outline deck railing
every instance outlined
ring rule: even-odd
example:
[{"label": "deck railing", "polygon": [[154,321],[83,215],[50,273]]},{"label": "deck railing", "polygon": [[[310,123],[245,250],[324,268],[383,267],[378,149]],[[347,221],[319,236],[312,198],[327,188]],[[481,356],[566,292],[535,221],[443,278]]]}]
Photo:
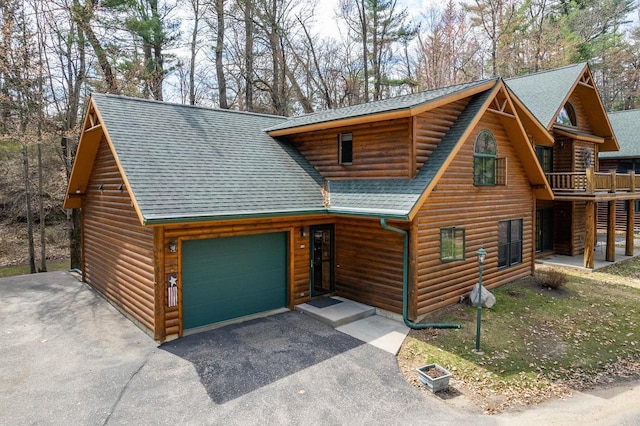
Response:
[{"label": "deck railing", "polygon": [[607,173],[601,172],[594,172],[593,169],[588,169],[584,172],[550,173],[546,175],[552,190],[560,193],[575,192],[589,194],[593,194],[597,192],[608,192],[612,193],[621,192],[636,192],[636,188],[640,189],[640,175],[637,175],[632,171],[627,174],[623,174],[617,173],[614,169]]}]

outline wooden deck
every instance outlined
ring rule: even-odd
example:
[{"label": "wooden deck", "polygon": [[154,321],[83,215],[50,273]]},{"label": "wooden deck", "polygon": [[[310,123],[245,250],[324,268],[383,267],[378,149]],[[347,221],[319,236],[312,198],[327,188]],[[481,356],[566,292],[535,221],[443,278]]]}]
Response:
[{"label": "wooden deck", "polygon": [[636,175],[633,171],[625,174],[618,173],[614,170],[607,172],[594,172],[592,168],[582,172],[571,172],[551,173],[545,174],[557,201],[558,200],[598,199],[604,201],[618,199],[640,199],[640,175]]}]

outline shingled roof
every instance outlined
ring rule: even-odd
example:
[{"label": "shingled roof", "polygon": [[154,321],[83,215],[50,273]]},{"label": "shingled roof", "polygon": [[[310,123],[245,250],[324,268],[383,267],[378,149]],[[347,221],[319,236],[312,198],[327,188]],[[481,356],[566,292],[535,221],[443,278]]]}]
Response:
[{"label": "shingled roof", "polygon": [[438,89],[395,97],[378,101],[372,102],[314,113],[291,118],[285,121],[280,122],[266,129],[268,132],[299,127],[351,118],[378,114],[410,109],[417,106],[422,105],[453,94],[467,91],[469,89],[483,85],[497,79],[487,79]]},{"label": "shingled roof", "polygon": [[586,62],[551,70],[505,80],[506,85],[529,110],[542,125],[548,128],[554,123],[555,117],[558,112],[571,91],[575,83],[584,72],[587,66]]},{"label": "shingled roof", "polygon": [[231,217],[325,211],[321,190],[323,178],[296,149],[267,135],[263,129],[285,121],[279,117],[232,111],[188,106],[110,95],[94,94],[93,99],[129,184],[129,191],[135,199],[146,224]]},{"label": "shingled roof", "polygon": [[620,147],[620,151],[608,152],[601,152],[599,155],[604,158],[627,157],[640,157],[640,109],[628,110],[608,113],[608,117],[617,139]]}]

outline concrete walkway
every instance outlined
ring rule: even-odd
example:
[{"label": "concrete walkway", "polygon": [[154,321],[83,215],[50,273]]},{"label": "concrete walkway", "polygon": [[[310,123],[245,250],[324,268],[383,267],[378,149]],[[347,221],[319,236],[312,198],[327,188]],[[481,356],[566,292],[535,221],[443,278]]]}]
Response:
[{"label": "concrete walkway", "polygon": [[605,259],[606,235],[599,234],[597,247],[594,253],[594,269],[584,268],[584,255],[573,256],[554,254],[536,259],[536,263],[569,267],[577,269],[594,271],[605,268],[614,264],[619,263],[640,255],[640,250],[639,246],[640,240],[636,239],[635,245],[634,256],[625,256],[624,237],[616,236],[615,259],[614,263]]},{"label": "concrete walkway", "polygon": [[403,323],[400,315],[380,311],[375,308],[340,297],[334,296],[325,299],[321,299],[296,306],[296,310],[304,313],[342,332],[395,355],[399,352],[400,348],[410,329]]}]

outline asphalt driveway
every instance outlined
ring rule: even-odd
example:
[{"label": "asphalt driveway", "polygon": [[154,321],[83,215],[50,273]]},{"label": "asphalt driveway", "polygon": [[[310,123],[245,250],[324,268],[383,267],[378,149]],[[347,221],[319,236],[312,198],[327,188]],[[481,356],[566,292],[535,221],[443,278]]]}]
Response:
[{"label": "asphalt driveway", "polygon": [[442,401],[425,395],[405,383],[392,355],[331,328],[297,312],[289,312],[186,337],[160,346],[87,286],[66,273],[49,273],[0,279],[1,300],[0,307],[0,422],[4,424],[244,424],[338,424],[459,423],[467,418],[466,414],[453,412]]},{"label": "asphalt driveway", "polygon": [[598,424],[636,424],[640,419],[639,411],[612,411],[616,405],[627,407],[640,396],[640,387],[602,395],[587,395],[569,402],[558,401],[524,412],[491,417],[461,411],[436,397],[421,392],[407,384],[400,373],[393,355],[339,332],[300,313],[290,312],[190,336],[160,346],[87,286],[66,273],[49,273],[0,279],[0,424],[82,425],[123,424],[148,425],[261,424],[444,424],[575,424],[577,419],[588,425],[591,418]]}]

